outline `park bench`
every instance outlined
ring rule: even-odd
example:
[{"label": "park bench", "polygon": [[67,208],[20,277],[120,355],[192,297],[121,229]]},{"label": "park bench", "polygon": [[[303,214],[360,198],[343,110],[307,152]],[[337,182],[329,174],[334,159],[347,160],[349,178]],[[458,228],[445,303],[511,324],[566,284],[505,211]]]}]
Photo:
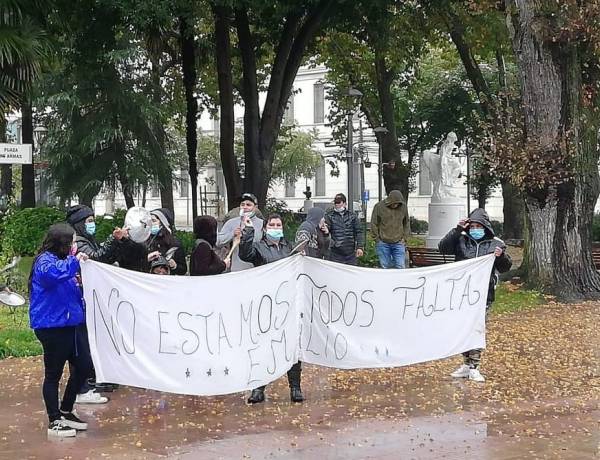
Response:
[{"label": "park bench", "polygon": [[596,268],[596,270],[600,270],[600,247],[597,243],[593,243],[592,248],[592,255],[594,264]]},{"label": "park bench", "polygon": [[425,267],[439,265],[454,262],[455,259],[454,255],[449,255],[441,254],[438,249],[434,248],[416,247],[409,247],[408,249],[410,267]]}]

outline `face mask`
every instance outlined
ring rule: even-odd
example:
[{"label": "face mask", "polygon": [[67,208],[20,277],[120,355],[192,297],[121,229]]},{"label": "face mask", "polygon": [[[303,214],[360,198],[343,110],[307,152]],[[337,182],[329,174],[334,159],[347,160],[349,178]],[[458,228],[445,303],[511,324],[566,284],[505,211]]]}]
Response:
[{"label": "face mask", "polygon": [[160,226],[158,225],[152,225],[151,230],[151,234],[154,236],[158,234],[160,230]]},{"label": "face mask", "polygon": [[484,237],[485,233],[485,230],[482,228],[473,228],[469,230],[469,232],[470,236],[475,239],[478,240]]},{"label": "face mask", "polygon": [[255,213],[255,211],[244,212],[244,210],[240,208],[240,212],[239,213],[240,217],[246,217],[250,218],[254,217]]},{"label": "face mask", "polygon": [[85,229],[88,234],[93,235],[95,234],[96,230],[96,226],[95,222],[87,222],[89,223],[85,223]]},{"label": "face mask", "polygon": [[335,207],[334,210],[339,213],[341,213],[345,212],[346,208],[347,207],[343,207],[339,208]]},{"label": "face mask", "polygon": [[283,238],[284,234],[282,229],[267,229],[266,233],[267,237],[271,238],[272,239],[278,239]]},{"label": "face mask", "polygon": [[70,251],[70,255],[75,256],[77,252],[77,244],[75,243],[74,242],[71,246]]}]

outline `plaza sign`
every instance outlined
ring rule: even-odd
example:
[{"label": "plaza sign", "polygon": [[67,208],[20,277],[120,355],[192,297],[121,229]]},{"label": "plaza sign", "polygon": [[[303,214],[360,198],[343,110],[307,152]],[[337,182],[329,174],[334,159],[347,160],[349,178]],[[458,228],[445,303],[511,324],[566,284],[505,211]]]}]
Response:
[{"label": "plaza sign", "polygon": [[32,164],[32,144],[14,144],[0,143],[0,164]]}]

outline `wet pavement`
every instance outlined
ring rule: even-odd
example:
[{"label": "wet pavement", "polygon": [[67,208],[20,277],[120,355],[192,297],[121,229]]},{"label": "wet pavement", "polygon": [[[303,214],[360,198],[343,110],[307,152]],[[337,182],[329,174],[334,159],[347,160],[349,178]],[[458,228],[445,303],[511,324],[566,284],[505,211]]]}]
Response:
[{"label": "wet pavement", "polygon": [[268,401],[260,406],[247,406],[244,394],[206,398],[177,395],[126,387],[111,394],[109,404],[78,406],[79,415],[90,422],[89,430],[70,439],[47,440],[46,418],[41,397],[41,358],[0,360],[0,459],[151,459],[166,458],[193,459],[340,459],[578,459],[600,458],[600,303],[588,303],[579,305],[551,305],[524,312],[493,316],[488,325],[488,346],[481,369],[488,380],[484,385],[450,378],[447,374],[460,364],[459,357],[397,369],[342,371],[306,365],[303,374],[304,404],[291,404],[285,377],[267,388]]}]

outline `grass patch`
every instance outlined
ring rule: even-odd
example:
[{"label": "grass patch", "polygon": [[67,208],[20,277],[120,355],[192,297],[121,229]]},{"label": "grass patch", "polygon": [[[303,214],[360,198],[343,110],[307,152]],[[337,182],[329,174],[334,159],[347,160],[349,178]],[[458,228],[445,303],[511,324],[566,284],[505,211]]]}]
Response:
[{"label": "grass patch", "polygon": [[501,283],[496,290],[496,299],[492,306],[492,312],[497,313],[502,313],[520,311],[541,305],[544,301],[543,295],[537,291],[524,289],[519,285],[508,283]]},{"label": "grass patch", "polygon": [[21,357],[38,355],[42,353],[41,345],[29,327],[28,306],[23,306],[14,308],[10,308],[3,305],[0,308],[0,359],[8,357]]}]

